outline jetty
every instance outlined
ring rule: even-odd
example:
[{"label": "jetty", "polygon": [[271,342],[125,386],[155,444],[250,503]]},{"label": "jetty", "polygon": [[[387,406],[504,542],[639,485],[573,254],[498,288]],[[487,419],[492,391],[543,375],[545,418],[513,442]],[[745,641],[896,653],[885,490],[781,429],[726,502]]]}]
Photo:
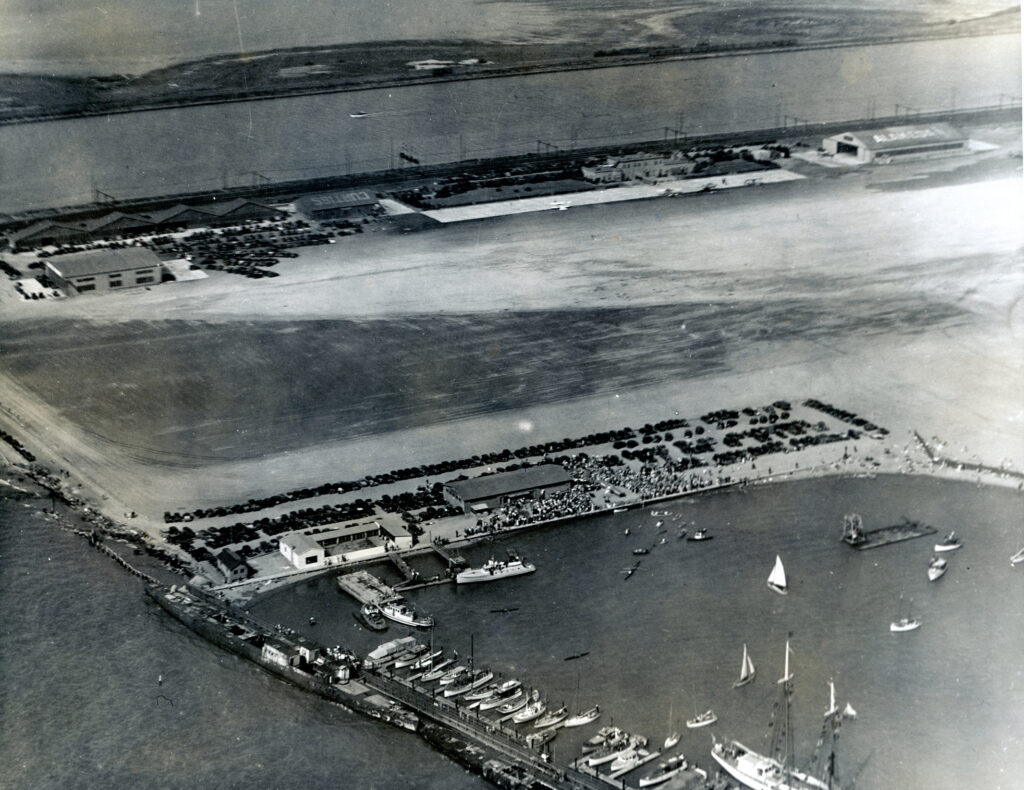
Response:
[{"label": "jetty", "polygon": [[905,518],[901,523],[873,530],[862,530],[860,517],[856,514],[850,514],[844,518],[844,529],[842,540],[851,547],[862,551],[930,535],[936,534],[937,530],[932,526],[916,521]]}]

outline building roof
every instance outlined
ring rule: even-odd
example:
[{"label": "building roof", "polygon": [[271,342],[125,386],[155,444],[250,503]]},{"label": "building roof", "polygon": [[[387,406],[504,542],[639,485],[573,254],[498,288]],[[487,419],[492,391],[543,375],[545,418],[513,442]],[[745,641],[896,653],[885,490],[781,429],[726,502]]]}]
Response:
[{"label": "building roof", "polygon": [[571,477],[561,465],[549,463],[508,472],[503,472],[460,481],[451,481],[444,484],[463,501],[467,502],[529,490],[561,485],[571,482]]},{"label": "building roof", "polygon": [[966,136],[948,123],[940,122],[934,124],[901,126],[852,131],[828,138],[849,142],[856,142],[868,149],[876,151],[896,150],[910,146],[966,141]]},{"label": "building roof", "polygon": [[231,549],[224,549],[216,556],[219,563],[230,571],[232,571],[239,567],[247,566],[246,562],[241,556]]},{"label": "building roof", "polygon": [[69,223],[62,223],[49,220],[41,220],[23,229],[10,234],[9,238],[11,242],[15,242],[36,236],[46,236],[55,229],[60,230],[68,230],[81,232],[81,228]]},{"label": "building roof", "polygon": [[375,204],[377,200],[375,194],[362,190],[353,191],[324,193],[302,196],[297,202],[297,209],[304,214],[326,210],[358,207]]},{"label": "building roof", "polygon": [[311,551],[318,551],[322,550],[320,544],[300,531],[288,533],[279,539],[279,544],[287,545],[293,553],[304,554]]},{"label": "building roof", "polygon": [[46,264],[64,279],[139,269],[158,268],[161,262],[159,257],[151,250],[141,247],[124,247],[126,248],[93,250],[77,253],[73,253],[49,259]]}]

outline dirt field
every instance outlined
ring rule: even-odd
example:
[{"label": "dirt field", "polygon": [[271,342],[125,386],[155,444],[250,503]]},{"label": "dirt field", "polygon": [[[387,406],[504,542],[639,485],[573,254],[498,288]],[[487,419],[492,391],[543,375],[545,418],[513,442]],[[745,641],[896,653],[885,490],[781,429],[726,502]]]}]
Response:
[{"label": "dirt field", "polygon": [[167,509],[233,502],[294,487],[667,417],[788,398],[818,397],[866,415],[904,438],[910,428],[945,439],[962,457],[1024,466],[1022,253],[1020,161],[1003,156],[982,181],[945,176],[945,185],[921,189],[920,170],[883,168],[826,179],[684,200],[666,199],[489,220],[404,236],[372,234],[309,250],[271,283],[227,276],[127,293],[55,301],[3,303],[0,401],[12,431],[45,460],[73,470],[73,480],[116,516],[131,509],[153,518]]}]

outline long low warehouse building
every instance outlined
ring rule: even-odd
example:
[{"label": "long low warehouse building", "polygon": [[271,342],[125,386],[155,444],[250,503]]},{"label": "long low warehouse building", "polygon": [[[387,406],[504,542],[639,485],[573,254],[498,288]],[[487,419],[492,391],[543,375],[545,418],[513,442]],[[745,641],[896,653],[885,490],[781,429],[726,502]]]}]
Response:
[{"label": "long low warehouse building", "polygon": [[406,549],[412,547],[412,537],[404,522],[399,516],[387,512],[371,517],[323,527],[313,527],[288,533],[279,538],[279,551],[295,568],[313,570],[353,560],[363,560],[386,555],[388,551]]},{"label": "long low warehouse building", "polygon": [[836,156],[849,156],[864,163],[897,159],[928,158],[959,153],[968,150],[969,138],[949,124],[940,122],[936,124],[899,126],[846,132],[824,138],[822,146],[826,153]]},{"label": "long low warehouse building", "polygon": [[493,474],[465,480],[458,480],[445,483],[443,489],[445,499],[453,506],[462,508],[466,513],[484,512],[518,499],[529,498],[539,499],[556,492],[567,490],[571,486],[572,478],[561,465],[549,463],[518,470]]}]

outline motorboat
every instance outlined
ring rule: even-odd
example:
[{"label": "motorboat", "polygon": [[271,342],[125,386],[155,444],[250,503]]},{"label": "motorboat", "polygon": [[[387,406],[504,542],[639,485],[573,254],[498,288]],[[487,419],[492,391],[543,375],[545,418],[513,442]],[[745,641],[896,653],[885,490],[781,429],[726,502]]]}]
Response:
[{"label": "motorboat", "polygon": [[525,737],[526,743],[529,748],[538,749],[548,743],[556,737],[557,733],[557,729],[549,729],[529,734]]},{"label": "motorboat", "polygon": [[398,669],[411,666],[417,662],[423,655],[427,653],[429,649],[427,645],[422,644],[418,644],[402,655],[397,658],[394,663],[394,667]]},{"label": "motorboat", "polygon": [[479,707],[480,711],[488,710],[502,706],[522,698],[524,706],[527,703],[525,697],[520,687],[510,694],[503,696],[497,696],[481,701]]},{"label": "motorboat", "polygon": [[435,660],[440,657],[443,651],[439,649],[428,653],[417,660],[411,665],[411,670],[425,670],[433,666]]},{"label": "motorboat", "polygon": [[920,627],[921,623],[919,618],[902,617],[890,624],[890,631],[895,632],[903,632],[915,630]]},{"label": "motorboat", "polygon": [[493,678],[493,672],[486,670],[480,670],[474,673],[467,672],[446,687],[444,693],[445,697],[455,697],[470,691],[485,684]]},{"label": "motorboat", "polygon": [[563,706],[557,710],[549,712],[537,719],[534,723],[534,728],[540,729],[551,728],[558,728],[568,716],[567,708]]},{"label": "motorboat", "polygon": [[733,688],[737,688],[745,685],[753,681],[757,672],[748,653],[747,645],[744,643],[743,655],[740,674],[737,680],[733,684]]},{"label": "motorboat", "polygon": [[609,769],[612,774],[625,773],[637,767],[643,759],[649,756],[649,752],[643,749],[631,748],[617,756],[612,762]]},{"label": "motorboat", "polygon": [[623,742],[629,736],[620,728],[609,725],[603,727],[593,736],[584,742],[582,746],[582,751],[584,754],[592,752],[606,745],[618,742]]},{"label": "motorboat", "polygon": [[455,662],[455,657],[444,659],[433,665],[432,668],[421,676],[420,680],[424,682],[432,682],[438,680],[447,672],[449,667]]},{"label": "motorboat", "polygon": [[773,568],[767,580],[767,584],[770,589],[782,595],[786,595],[788,591],[787,578],[780,556],[777,555]]},{"label": "motorboat", "polygon": [[543,700],[539,699],[537,692],[534,692],[533,699],[522,709],[513,716],[513,721],[516,725],[533,721],[543,715],[546,711],[547,705]]},{"label": "motorboat", "polygon": [[439,685],[444,686],[450,685],[454,682],[463,674],[469,671],[468,667],[464,665],[459,665],[443,673],[438,680]]},{"label": "motorboat", "polygon": [[582,726],[590,723],[596,720],[601,716],[599,706],[594,707],[566,719],[563,726],[567,728]]},{"label": "motorboat", "polygon": [[951,531],[942,542],[934,545],[934,551],[938,553],[954,551],[962,547],[963,543],[956,535],[955,531]]},{"label": "motorboat", "polygon": [[384,617],[399,623],[410,626],[421,628],[429,628],[434,625],[434,621],[432,617],[418,615],[414,610],[401,600],[393,600],[381,605],[380,609]]},{"label": "motorboat", "polygon": [[497,713],[502,716],[512,714],[524,708],[529,703],[529,698],[520,691],[505,702],[497,707]]},{"label": "motorboat", "polygon": [[635,752],[637,745],[634,736],[630,736],[623,741],[613,745],[607,745],[598,749],[590,754],[586,761],[588,766],[593,767],[597,767],[614,761],[621,755],[631,751]]},{"label": "motorboat", "polygon": [[688,541],[697,542],[709,540],[713,540],[713,536],[708,534],[707,528],[699,528],[691,535],[686,538]]},{"label": "motorboat", "polygon": [[375,604],[367,603],[361,606],[358,612],[353,614],[361,624],[374,631],[382,631],[388,629],[387,621],[381,612],[380,607]]},{"label": "motorboat", "polygon": [[531,573],[536,570],[535,566],[525,562],[520,558],[513,555],[507,560],[496,560],[492,557],[479,568],[470,568],[459,572],[456,576],[456,583],[460,584],[493,581],[503,578]]},{"label": "motorboat", "polygon": [[940,557],[938,558],[933,558],[929,565],[928,572],[928,577],[929,581],[936,581],[944,575],[948,569],[948,560]]},{"label": "motorboat", "polygon": [[671,779],[687,767],[688,764],[683,755],[677,755],[671,757],[664,762],[659,764],[658,768],[652,773],[639,779],[638,784],[640,788],[655,786],[664,783]]},{"label": "motorboat", "polygon": [[702,713],[699,714],[693,718],[687,720],[686,725],[689,728],[699,728],[707,726],[717,721],[717,715],[710,709]]}]

